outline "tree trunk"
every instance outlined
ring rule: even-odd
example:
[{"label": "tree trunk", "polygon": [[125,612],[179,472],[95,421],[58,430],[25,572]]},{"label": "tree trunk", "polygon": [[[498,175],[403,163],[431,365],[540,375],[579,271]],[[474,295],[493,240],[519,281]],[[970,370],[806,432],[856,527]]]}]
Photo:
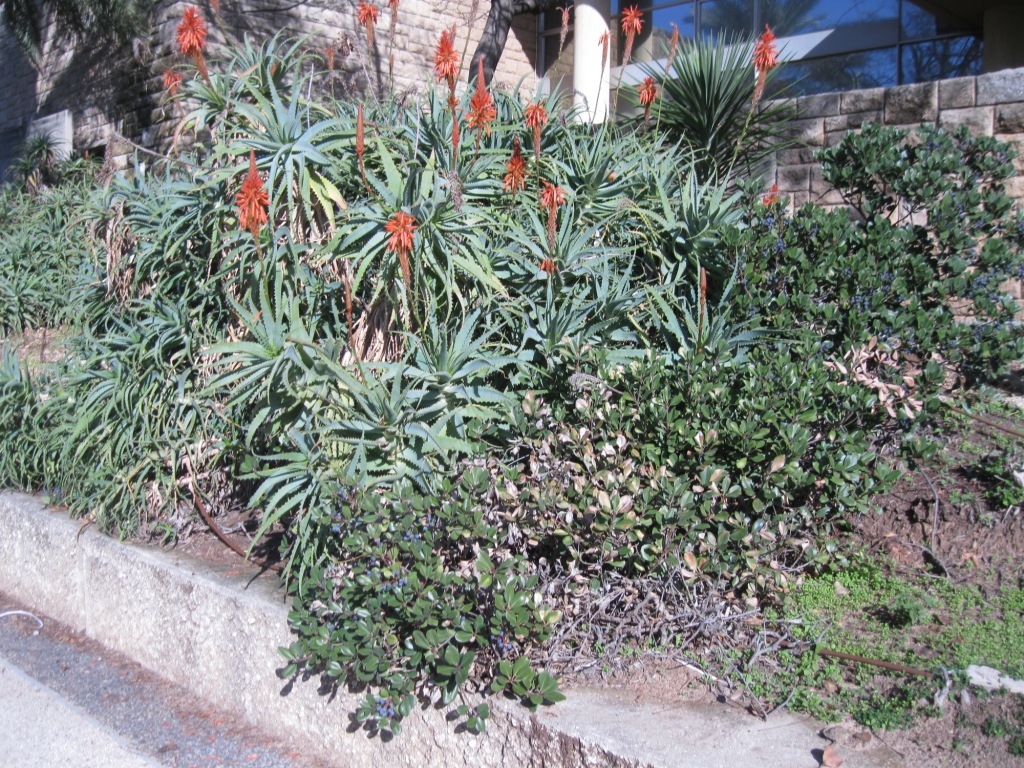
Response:
[{"label": "tree trunk", "polygon": [[480,42],[470,62],[469,77],[471,81],[476,77],[478,59],[483,59],[485,80],[489,85],[506,44],[513,17],[527,13],[537,14],[561,6],[567,0],[492,0]]}]

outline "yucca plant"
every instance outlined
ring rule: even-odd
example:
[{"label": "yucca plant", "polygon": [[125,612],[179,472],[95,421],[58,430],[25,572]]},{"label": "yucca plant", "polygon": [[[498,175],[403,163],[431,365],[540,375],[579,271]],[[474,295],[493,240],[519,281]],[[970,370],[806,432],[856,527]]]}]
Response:
[{"label": "yucca plant", "polygon": [[[758,78],[753,64],[754,42],[737,37],[727,37],[714,40],[696,40],[683,43],[666,73],[642,64],[646,73],[656,79],[662,95],[654,104],[652,116],[658,127],[693,153],[699,181],[725,183],[732,177],[756,175],[762,163],[785,143],[785,120],[789,112],[782,101],[765,102],[758,99]],[[765,73],[769,86],[778,69]]]}]

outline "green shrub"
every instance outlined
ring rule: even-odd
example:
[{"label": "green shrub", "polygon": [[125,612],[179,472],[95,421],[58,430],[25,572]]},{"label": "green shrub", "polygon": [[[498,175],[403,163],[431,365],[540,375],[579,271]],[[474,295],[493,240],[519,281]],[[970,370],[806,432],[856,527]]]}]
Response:
[{"label": "green shrub", "polygon": [[[753,205],[745,228],[738,230],[730,247],[739,273],[740,292],[733,308],[737,316],[756,312],[768,326],[784,333],[808,332],[821,342],[814,353],[820,357],[847,358],[848,367],[871,367],[864,375],[899,384],[906,375],[914,380],[905,387],[920,394],[931,393],[942,380],[940,365],[969,383],[991,376],[1024,351],[1020,329],[1014,318],[1018,306],[1003,288],[1006,280],[1024,275],[1024,219],[1012,209],[1001,183],[1012,173],[1010,149],[993,138],[971,138],[963,129],[952,135],[933,127],[922,127],[911,142],[906,131],[867,125],[861,133],[849,133],[837,147],[820,153],[824,175],[854,206],[859,218],[842,209],[830,211],[809,203],[789,217],[778,202]],[[874,338],[889,358],[885,359],[867,348]]]},{"label": "green shrub", "polygon": [[91,260],[95,246],[85,215],[94,182],[86,168],[80,173],[69,173],[61,184],[30,195],[8,187],[0,188],[0,255],[0,336],[74,322],[78,313],[71,296],[77,275]]}]

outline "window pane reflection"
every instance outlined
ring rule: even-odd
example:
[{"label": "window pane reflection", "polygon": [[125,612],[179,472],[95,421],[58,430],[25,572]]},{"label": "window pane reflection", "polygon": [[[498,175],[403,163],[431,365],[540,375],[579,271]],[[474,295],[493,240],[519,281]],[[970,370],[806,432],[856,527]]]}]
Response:
[{"label": "window pane reflection", "polygon": [[708,0],[700,3],[700,25],[702,38],[717,38],[743,36],[748,36],[753,32],[754,22],[754,0]]},{"label": "window pane reflection", "polygon": [[903,8],[901,33],[904,39],[917,39],[975,31],[966,21],[949,12],[940,9],[936,10],[934,5],[930,3],[919,4],[907,0],[904,4]]},{"label": "window pane reflection", "polygon": [[960,37],[906,45],[902,48],[902,78],[904,83],[910,83],[981,74],[982,52],[982,42],[974,37]]},{"label": "window pane reflection", "polygon": [[897,48],[892,48],[830,57],[822,59],[791,61],[779,69],[775,84],[776,93],[783,86],[790,86],[786,96],[888,86],[897,84],[898,73],[897,64]]},{"label": "window pane reflection", "polygon": [[899,17],[898,0],[761,0],[759,24],[769,24],[776,35],[780,37],[855,26],[870,22],[887,21],[895,22]]}]

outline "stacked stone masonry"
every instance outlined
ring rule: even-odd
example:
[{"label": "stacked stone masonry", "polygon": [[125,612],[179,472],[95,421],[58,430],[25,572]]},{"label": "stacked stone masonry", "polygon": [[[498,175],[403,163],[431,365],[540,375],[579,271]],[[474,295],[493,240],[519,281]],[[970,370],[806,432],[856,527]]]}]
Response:
[{"label": "stacked stone masonry", "polygon": [[[316,85],[340,96],[389,89],[389,60],[393,57],[394,87],[397,94],[421,93],[431,79],[432,59],[442,29],[457,27],[457,46],[469,59],[478,43],[489,8],[489,0],[401,0],[394,41],[390,39],[391,12],[383,0],[376,0],[381,9],[372,52],[368,49],[365,31],[357,22],[357,0],[314,0],[293,5],[260,0],[221,0],[218,15],[209,0],[192,3],[163,0],[153,12],[153,34],[120,53],[100,47],[74,46],[56,35],[52,27],[45,30],[41,65],[36,69],[5,30],[0,33],[0,58],[6,75],[0,87],[0,167],[7,165],[32,120],[67,109],[73,114],[75,148],[80,150],[109,145],[122,166],[134,149],[119,136],[151,150],[165,149],[183,113],[183,105],[169,102],[163,88],[163,72],[176,66],[184,71],[187,63],[174,49],[175,29],[186,5],[197,4],[209,24],[212,58],[223,52],[225,41],[242,41],[247,35],[257,46],[277,33],[302,38],[304,47],[319,52],[332,45],[336,50],[335,71],[318,73]],[[536,16],[526,15],[516,18],[494,79],[500,88],[521,85],[530,94],[536,86]],[[466,80],[468,62],[464,61],[462,79]]]},{"label": "stacked stone masonry", "polygon": [[953,129],[965,124],[974,135],[994,136],[1012,145],[1017,151],[1017,174],[1007,181],[1007,193],[1020,204],[1024,201],[1024,72],[1022,68],[969,77],[927,83],[817,95],[794,100],[795,118],[792,128],[799,145],[779,152],[772,180],[796,208],[809,201],[829,206],[841,205],[844,200],[834,191],[829,189],[813,156],[816,150],[836,145],[846,131],[859,129],[864,122],[880,122],[886,125],[910,129],[926,122]]}]

